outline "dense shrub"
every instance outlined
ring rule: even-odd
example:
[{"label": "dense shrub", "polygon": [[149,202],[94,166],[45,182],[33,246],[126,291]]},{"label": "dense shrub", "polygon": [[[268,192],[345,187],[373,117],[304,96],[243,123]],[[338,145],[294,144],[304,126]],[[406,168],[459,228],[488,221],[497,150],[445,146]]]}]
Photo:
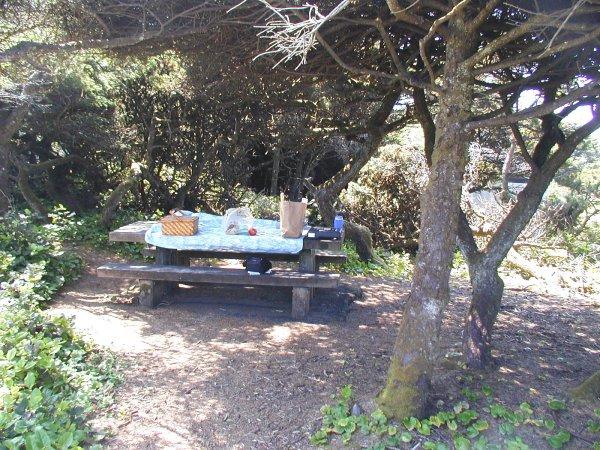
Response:
[{"label": "dense shrub", "polygon": [[96,437],[86,422],[96,405],[107,401],[116,380],[112,370],[113,358],[95,350],[75,334],[68,320],[63,317],[51,317],[40,309],[64,283],[76,277],[82,266],[80,258],[72,252],[65,251],[57,237],[58,227],[38,226],[30,221],[28,215],[12,215],[0,219],[0,275],[2,282],[0,286],[0,448],[19,449],[74,448],[93,445]]},{"label": "dense shrub", "polygon": [[[120,255],[128,258],[139,259],[143,258],[142,252],[144,245],[139,243],[110,242],[108,238],[108,231],[101,223],[101,217],[99,212],[89,212],[81,214],[76,214],[67,210],[63,205],[55,206],[49,216],[51,223],[44,226],[44,231],[60,242],[70,242],[87,245],[97,249],[110,250]],[[126,210],[119,211],[116,215],[110,229],[115,229],[123,225],[139,220],[149,220],[156,219],[162,215],[160,211],[150,216],[140,211]]]},{"label": "dense shrub", "polygon": [[351,220],[366,226],[372,231],[375,245],[392,250],[412,251],[416,250],[418,236],[420,212],[419,207],[419,194],[426,181],[427,170],[422,151],[416,148],[404,147],[397,145],[386,145],[380,149],[379,155],[375,157],[363,168],[357,181],[350,184],[342,198]]},{"label": "dense shrub", "polygon": [[[347,274],[356,275],[384,277],[402,279],[406,280],[412,275],[413,267],[413,262],[409,253],[401,253],[384,250],[379,248],[375,249],[375,254],[379,262],[377,263],[371,261],[367,262],[361,260],[354,245],[348,241],[343,244],[343,249],[347,256],[347,261],[342,267],[342,271]],[[331,269],[337,270],[336,266]]]}]

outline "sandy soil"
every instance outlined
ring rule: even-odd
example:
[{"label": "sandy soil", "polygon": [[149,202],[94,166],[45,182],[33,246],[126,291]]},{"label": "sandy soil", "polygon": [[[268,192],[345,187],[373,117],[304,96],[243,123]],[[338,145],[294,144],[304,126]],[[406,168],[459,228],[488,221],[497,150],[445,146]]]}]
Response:
[{"label": "sandy soil", "polygon": [[[185,290],[180,302],[145,311],[134,303],[126,291],[131,282],[95,278],[93,268],[112,257],[86,254],[89,268],[84,276],[65,290],[49,310],[74,317],[75,326],[97,343],[115,352],[122,362],[125,379],[116,394],[116,404],[106,417],[99,419],[97,424],[112,431],[105,444],[113,449],[204,448],[309,448],[308,437],[320,424],[320,409],[343,384],[353,384],[360,404],[367,410],[373,409],[372,399],[383,383],[394,336],[408,289],[408,283],[380,279],[346,278],[341,293],[322,292],[306,323],[294,322],[289,318],[288,291],[202,288],[204,302],[193,301],[198,291]],[[488,383],[502,402],[515,405],[526,400],[535,408],[544,408],[549,397],[565,397],[566,391],[600,368],[600,302],[580,297],[542,296],[509,284],[496,335],[498,367],[469,383],[473,388]],[[460,326],[466,307],[467,283],[456,281],[443,332],[443,352],[451,354],[460,349]],[[466,375],[449,358],[436,378],[435,399],[450,403],[458,396]],[[584,429],[593,404],[565,411],[557,420],[576,434],[571,448],[589,448],[592,438]],[[542,437],[520,434],[536,448],[546,448]],[[353,295],[357,287],[364,289],[362,299]]]}]

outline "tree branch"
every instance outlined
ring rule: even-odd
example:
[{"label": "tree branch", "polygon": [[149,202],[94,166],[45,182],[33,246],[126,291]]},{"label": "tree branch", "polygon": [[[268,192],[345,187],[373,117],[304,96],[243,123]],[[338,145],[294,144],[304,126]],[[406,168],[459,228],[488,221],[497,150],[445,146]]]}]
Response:
[{"label": "tree branch", "polygon": [[600,94],[600,83],[590,83],[574,90],[555,101],[532,107],[508,115],[481,120],[470,121],[465,124],[465,128],[468,132],[479,128],[492,127],[496,127],[518,122],[527,119],[542,116],[551,113],[557,109],[574,101],[583,96]]}]

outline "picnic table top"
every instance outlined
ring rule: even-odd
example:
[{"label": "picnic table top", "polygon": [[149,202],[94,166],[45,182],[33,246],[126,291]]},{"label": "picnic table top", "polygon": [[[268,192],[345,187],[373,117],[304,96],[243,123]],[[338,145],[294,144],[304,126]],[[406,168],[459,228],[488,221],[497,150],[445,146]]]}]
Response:
[{"label": "picnic table top", "polygon": [[[156,221],[137,221],[121,227],[113,231],[109,232],[109,241],[120,242],[145,243],[145,237],[146,233],[151,227],[160,222]],[[313,249],[318,250],[340,250],[342,242],[339,240],[317,240],[304,238],[303,243],[303,250],[309,250]]]}]

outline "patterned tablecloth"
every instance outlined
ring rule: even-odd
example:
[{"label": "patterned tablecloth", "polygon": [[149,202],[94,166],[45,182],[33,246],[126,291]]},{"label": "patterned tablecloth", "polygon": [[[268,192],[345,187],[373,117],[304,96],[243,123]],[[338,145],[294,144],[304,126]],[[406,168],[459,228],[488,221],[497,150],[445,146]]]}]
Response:
[{"label": "patterned tablecloth", "polygon": [[169,249],[220,252],[287,254],[297,254],[303,249],[303,238],[290,239],[281,237],[278,221],[259,219],[254,219],[253,226],[259,233],[255,236],[251,236],[246,233],[235,235],[226,235],[223,229],[223,217],[204,213],[194,213],[199,217],[198,232],[193,236],[167,236],[162,234],[160,224],[155,224],[146,232],[145,240],[148,244]]}]

